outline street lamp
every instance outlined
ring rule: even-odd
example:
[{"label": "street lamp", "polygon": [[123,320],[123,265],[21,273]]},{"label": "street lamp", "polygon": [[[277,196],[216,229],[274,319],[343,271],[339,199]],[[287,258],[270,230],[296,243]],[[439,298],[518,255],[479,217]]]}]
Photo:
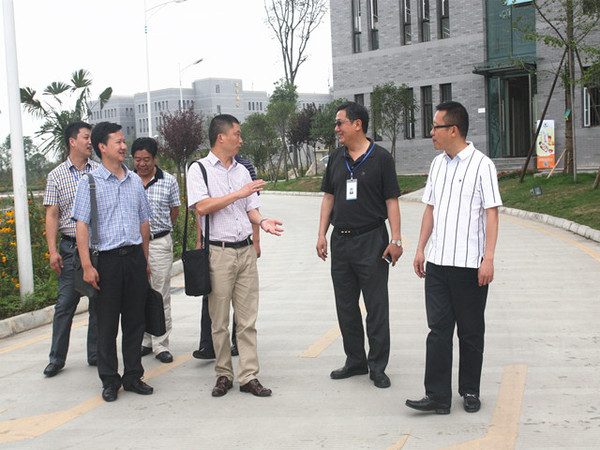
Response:
[{"label": "street lamp", "polygon": [[152,137],[151,103],[150,88],[150,75],[149,60],[148,37],[148,21],[152,14],[147,14],[152,11],[157,12],[158,9],[168,4],[173,3],[181,3],[187,0],[170,0],[159,4],[149,8],[147,6],[148,0],[144,0],[144,24],[145,42],[146,60],[147,82],[147,109],[148,131],[148,136]]},{"label": "street lamp", "polygon": [[186,69],[203,61],[203,57],[193,62],[182,69],[180,62],[179,65],[179,91],[180,97],[179,110],[181,111],[183,110],[183,106],[182,85],[182,74]]}]

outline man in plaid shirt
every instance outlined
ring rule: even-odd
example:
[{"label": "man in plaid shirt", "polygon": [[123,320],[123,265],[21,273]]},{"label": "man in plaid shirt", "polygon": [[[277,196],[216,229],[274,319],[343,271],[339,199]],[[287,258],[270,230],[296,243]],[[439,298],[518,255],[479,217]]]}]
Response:
[{"label": "man in plaid shirt", "polygon": [[152,209],[152,214],[150,218],[150,235],[148,263],[151,271],[151,287],[161,293],[163,298],[166,327],[166,333],[161,336],[155,336],[145,333],[143,338],[141,352],[143,357],[154,350],[155,358],[164,363],[171,363],[174,359],[168,348],[169,342],[169,336],[172,328],[170,287],[171,271],[173,260],[173,246],[171,231],[179,213],[180,197],[178,184],[174,177],[156,165],[158,149],[157,142],[151,138],[138,138],[133,143],[131,152],[133,156],[135,171],[141,178]]},{"label": "man in plaid shirt", "polygon": [[[98,167],[97,163],[89,159],[92,151],[91,136],[91,126],[84,122],[75,122],[66,127],[64,134],[65,143],[69,153],[67,159],[48,174],[44,202],[46,209],[46,238],[48,246],[50,267],[58,274],[58,294],[54,312],[52,338],[49,362],[43,373],[48,377],[53,377],[64,367],[69,344],[71,327],[74,314],[81,296],[74,288],[73,256],[76,251],[75,232],[76,224],[71,218],[72,205],[79,179]],[[89,319],[87,341],[87,359],[89,364],[93,366],[97,364],[96,350],[97,334],[97,322],[93,300],[89,298]],[[61,238],[57,248],[57,237],[59,233]]]}]

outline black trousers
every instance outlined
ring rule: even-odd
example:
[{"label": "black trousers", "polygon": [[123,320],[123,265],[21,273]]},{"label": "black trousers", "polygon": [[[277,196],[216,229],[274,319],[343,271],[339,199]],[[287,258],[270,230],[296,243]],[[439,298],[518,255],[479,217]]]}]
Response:
[{"label": "black trousers", "polygon": [[488,290],[488,286],[478,287],[478,269],[447,266],[441,266],[428,262],[426,268],[425,288],[427,320],[430,331],[427,338],[425,381],[426,394],[433,399],[444,403],[451,404],[452,393],[451,388],[453,339],[455,324],[459,340],[459,394],[479,394],[483,357],[485,324],[484,314]]},{"label": "black trousers", "polygon": [[[202,297],[202,303],[200,331],[200,338],[199,349],[207,349],[214,351],[213,341],[211,327],[212,329],[212,322],[209,314],[208,303],[208,296],[206,295]],[[234,320],[232,324],[232,328],[231,337],[232,345],[236,345],[237,340],[236,337],[236,325]]]},{"label": "black trousers", "polygon": [[[331,272],[335,295],[337,315],[342,335],[347,367],[369,367],[371,371],[384,371],[389,360],[390,342],[388,285],[389,265],[382,259],[382,255],[389,242],[387,228],[383,225],[376,229],[357,236],[349,237],[333,232],[331,236]],[[368,359],[365,351],[363,322],[358,300],[362,291],[367,312],[366,319],[366,328],[369,345]]]},{"label": "black trousers", "polygon": [[[141,245],[132,248],[130,252],[124,255],[110,254],[102,252],[99,257],[98,268],[100,280],[99,285],[100,289],[96,303],[96,311],[98,319],[98,371],[104,387],[111,385],[129,385],[136,379],[141,378],[144,371],[142,366],[140,349],[145,327],[145,304],[149,283],[146,270],[147,263]],[[119,318],[121,323],[124,372],[121,378],[118,372],[118,364],[116,340],[118,332]]]}]

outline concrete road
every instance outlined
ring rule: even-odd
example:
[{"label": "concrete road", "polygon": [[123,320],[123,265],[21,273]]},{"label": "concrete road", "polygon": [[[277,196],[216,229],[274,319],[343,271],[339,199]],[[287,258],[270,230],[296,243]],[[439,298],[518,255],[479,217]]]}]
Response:
[{"label": "concrete road", "polygon": [[143,358],[147,380],[156,390],[149,398],[121,391],[116,402],[108,404],[101,400],[101,385],[95,369],[85,363],[86,314],[76,315],[67,365],[57,377],[47,379],[42,375],[50,345],[50,324],[0,340],[0,444],[12,449],[153,449],[291,449],[432,449],[445,447],[505,449],[600,448],[600,293],[600,245],[564,230],[501,214],[499,241],[496,256],[496,276],[488,298],[486,347],[482,385],[482,410],[476,414],[465,413],[457,392],[450,416],[420,414],[403,406],[406,398],[419,399],[424,393],[423,380],[426,327],[422,281],[413,274],[412,264],[423,206],[415,202],[401,201],[402,227],[405,254],[390,274],[392,349],[388,370],[393,387],[377,390],[366,375],[335,381],[328,378],[331,370],[344,364],[344,355],[337,325],[328,263],[317,258],[315,249],[320,196],[262,195],[262,210],[264,216],[281,218],[286,230],[283,237],[263,236],[260,272],[259,354],[261,366],[260,381],[274,391],[272,398],[258,398],[239,392],[237,382],[225,398],[212,398],[210,393],[215,381],[213,363],[190,358],[198,343],[200,299],[184,296],[182,275],[173,278],[173,305],[174,327],[170,346],[176,362],[163,365],[151,356]]}]

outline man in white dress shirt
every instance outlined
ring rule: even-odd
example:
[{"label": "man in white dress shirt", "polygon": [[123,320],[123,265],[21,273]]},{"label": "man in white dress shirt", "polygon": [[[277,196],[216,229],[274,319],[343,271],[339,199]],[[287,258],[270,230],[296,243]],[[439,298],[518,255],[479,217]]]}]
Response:
[{"label": "man in white dress shirt", "polygon": [[[449,414],[451,404],[452,344],[455,325],[458,331],[460,350],[459,375],[459,394],[463,397],[464,409],[468,412],[477,412],[480,408],[479,396],[484,344],[484,315],[489,283],[493,281],[494,271],[493,261],[498,232],[498,208],[502,203],[498,187],[496,169],[491,160],[466,140],[469,123],[467,110],[459,102],[446,102],[437,106],[431,133],[434,147],[443,152],[432,161],[423,198],[426,208],[423,216],[419,240],[413,265],[416,274],[425,280],[426,309],[429,332],[427,339],[425,381],[426,396],[420,400],[406,400],[406,406],[422,411],[434,411],[439,414]],[[425,246],[430,239],[431,245],[425,258]]]}]

